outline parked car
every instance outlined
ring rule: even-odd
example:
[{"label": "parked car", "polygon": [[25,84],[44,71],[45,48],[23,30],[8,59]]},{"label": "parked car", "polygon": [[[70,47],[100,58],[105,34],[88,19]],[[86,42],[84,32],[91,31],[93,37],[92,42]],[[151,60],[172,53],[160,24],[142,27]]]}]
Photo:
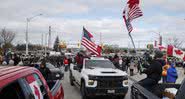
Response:
[{"label": "parked car", "polygon": [[64,76],[64,72],[62,72],[62,70],[56,67],[50,63],[46,63],[46,67],[48,67],[51,72],[51,75],[49,75],[49,79],[54,80],[56,80],[53,78],[60,78]]},{"label": "parked car", "polygon": [[[56,78],[59,80],[55,80],[54,82],[47,82],[42,75],[36,68],[23,66],[16,66],[10,67],[12,66],[7,67],[3,66],[5,67],[0,67],[0,99],[64,99],[64,93],[62,85],[61,80],[60,78]],[[50,87],[48,86],[49,84],[50,86]]]}]

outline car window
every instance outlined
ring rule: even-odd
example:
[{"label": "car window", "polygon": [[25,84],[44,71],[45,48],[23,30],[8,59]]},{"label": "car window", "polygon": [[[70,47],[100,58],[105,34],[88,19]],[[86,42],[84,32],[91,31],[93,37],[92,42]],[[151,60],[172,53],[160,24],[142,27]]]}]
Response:
[{"label": "car window", "polygon": [[34,75],[30,75],[26,77],[26,79],[28,83],[31,88],[32,92],[34,95],[35,99],[38,99],[36,98],[41,99],[48,99],[48,95],[46,90],[42,81],[37,74],[32,74]]},{"label": "car window", "polygon": [[46,66],[47,67],[50,69],[55,69],[54,65],[53,65],[49,63],[47,63]]},{"label": "car window", "polygon": [[18,81],[16,81],[12,83],[2,89],[0,89],[0,99],[26,99],[26,98],[22,89]]},{"label": "car window", "polygon": [[111,61],[107,60],[87,60],[85,61],[85,65],[86,67],[84,68],[92,68],[96,67],[101,68],[115,68],[115,67],[112,63]]},{"label": "car window", "polygon": [[34,78],[35,78],[41,90],[42,94],[44,97],[44,99],[49,99],[48,94],[42,81],[38,75],[36,74],[34,74]]}]

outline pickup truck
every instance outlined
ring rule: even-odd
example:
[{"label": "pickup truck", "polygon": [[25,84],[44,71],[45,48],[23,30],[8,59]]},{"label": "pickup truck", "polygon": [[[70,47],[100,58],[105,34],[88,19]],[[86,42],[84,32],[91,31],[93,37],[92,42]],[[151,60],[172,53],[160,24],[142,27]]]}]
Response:
[{"label": "pickup truck", "polygon": [[64,94],[63,89],[60,78],[57,79],[59,80],[51,81],[47,82],[42,75],[36,68],[23,66],[22,67],[18,66],[0,66],[0,99],[64,99]]},{"label": "pickup truck", "polygon": [[[181,84],[176,84],[164,83],[160,83],[152,88],[152,90],[150,90],[150,91],[146,89],[137,83],[134,83],[131,87],[131,99],[185,99],[185,93],[184,95],[185,89],[185,78]],[[136,82],[135,80],[134,82]]]},{"label": "pickup truck", "polygon": [[75,85],[80,88],[82,97],[82,99],[87,99],[91,97],[98,96],[114,96],[118,97],[115,99],[123,99],[125,96],[128,90],[128,80],[127,73],[115,68],[115,67],[110,60],[104,58],[98,57],[93,57],[89,59],[87,58],[83,60],[83,65],[82,67],[75,65],[71,65],[70,67],[70,71],[69,75],[70,83],[72,86]]}]

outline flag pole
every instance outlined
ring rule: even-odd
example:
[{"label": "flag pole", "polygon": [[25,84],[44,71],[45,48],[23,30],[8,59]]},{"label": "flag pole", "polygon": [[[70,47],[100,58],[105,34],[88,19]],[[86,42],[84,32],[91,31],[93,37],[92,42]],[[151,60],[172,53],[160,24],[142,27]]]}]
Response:
[{"label": "flag pole", "polygon": [[133,45],[135,53],[137,53],[134,41],[133,40],[131,33],[128,33]]},{"label": "flag pole", "polygon": [[[128,33],[129,36],[132,42],[134,49],[134,50],[136,54],[137,55],[137,52],[134,41],[132,36],[131,33]],[[140,69],[140,73],[143,72],[144,68],[142,66],[140,57],[138,56],[135,57],[138,57],[138,61]]]}]

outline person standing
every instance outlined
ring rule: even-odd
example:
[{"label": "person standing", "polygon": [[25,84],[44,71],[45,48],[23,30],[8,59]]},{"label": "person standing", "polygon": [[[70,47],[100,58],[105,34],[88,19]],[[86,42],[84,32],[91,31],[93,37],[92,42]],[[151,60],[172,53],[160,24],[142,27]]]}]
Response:
[{"label": "person standing", "polygon": [[113,63],[115,67],[119,69],[120,68],[119,61],[119,57],[116,53],[113,59]]},{"label": "person standing", "polygon": [[126,73],[128,70],[129,65],[130,61],[130,58],[128,57],[126,57],[125,63]]},{"label": "person standing", "polygon": [[4,56],[0,55],[0,66],[3,62],[3,57]]},{"label": "person standing", "polygon": [[132,57],[129,68],[130,70],[130,76],[133,76],[134,74],[134,70],[135,66],[134,59]]},{"label": "person standing", "polygon": [[41,72],[43,76],[46,80],[46,82],[49,78],[49,74],[50,76],[51,72],[47,66],[46,68],[46,62],[44,61],[42,61],[40,65],[39,71]]},{"label": "person standing", "polygon": [[164,67],[163,65],[162,78],[163,83],[166,83],[167,81],[167,70],[168,70],[170,66],[169,63],[170,65],[169,61]]},{"label": "person standing", "polygon": [[160,80],[161,80],[162,72],[162,65],[161,60],[163,56],[163,53],[162,52],[157,50],[156,52],[155,50],[155,54],[154,59],[149,61],[149,65],[148,68],[147,68],[142,72],[144,73],[148,76],[144,79],[138,82],[139,84],[149,90],[151,90],[153,86],[157,85]]},{"label": "person standing", "polygon": [[124,57],[122,57],[122,70],[125,71],[127,70],[126,65],[126,61]]},{"label": "person standing", "polygon": [[184,73],[185,75],[185,61],[183,61],[183,63]]},{"label": "person standing", "polygon": [[20,61],[20,59],[17,54],[14,54],[14,59],[13,57],[14,65],[14,66],[18,65]]},{"label": "person standing", "polygon": [[69,63],[68,59],[67,59],[65,56],[64,61],[63,65],[64,64],[65,71],[68,71]]},{"label": "person standing", "polygon": [[167,81],[166,79],[167,83],[175,83],[178,77],[177,71],[175,67],[175,63],[173,63],[169,66],[171,67],[167,70]]}]

